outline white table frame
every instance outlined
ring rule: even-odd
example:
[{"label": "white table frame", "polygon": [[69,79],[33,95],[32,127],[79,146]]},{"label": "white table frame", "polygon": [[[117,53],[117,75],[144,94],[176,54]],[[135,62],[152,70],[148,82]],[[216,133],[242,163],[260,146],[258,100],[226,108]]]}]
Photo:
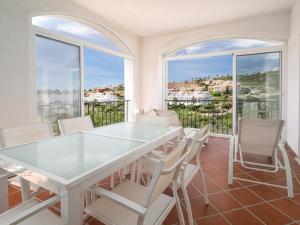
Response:
[{"label": "white table frame", "polygon": [[[148,153],[159,146],[164,144],[180,135],[181,129],[180,127],[171,129],[163,135],[150,141],[144,141],[144,143],[121,156],[117,158],[112,162],[99,166],[68,181],[59,177],[57,177],[23,163],[1,154],[0,150],[0,159],[3,159],[6,163],[14,165],[22,166],[23,170],[14,171],[10,171],[27,181],[42,187],[60,196],[61,198],[61,216],[62,224],[67,225],[82,225],[83,216],[84,194],[87,189],[101,180],[109,176],[115,172],[134,162],[144,155]],[[3,186],[8,184],[2,181],[6,179],[0,178],[0,195],[7,199],[8,193],[4,193],[8,188]],[[34,174],[35,180],[30,179]],[[128,140],[133,141],[130,137]],[[29,178],[28,174],[32,175]],[[38,177],[38,181],[35,179]],[[7,207],[3,207],[4,210]],[[0,199],[0,201],[4,199]]]}]

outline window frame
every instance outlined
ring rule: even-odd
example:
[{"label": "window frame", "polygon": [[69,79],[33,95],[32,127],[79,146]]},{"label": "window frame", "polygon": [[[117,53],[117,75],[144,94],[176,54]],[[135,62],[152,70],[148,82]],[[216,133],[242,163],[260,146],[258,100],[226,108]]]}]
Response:
[{"label": "window frame", "polygon": [[[31,120],[35,122],[37,115],[37,103],[36,90],[37,92],[36,82],[37,76],[35,68],[36,64],[36,57],[35,50],[36,52],[35,37],[39,36],[51,39],[57,41],[73,45],[79,47],[80,67],[80,93],[81,91],[80,98],[80,116],[83,116],[85,114],[84,109],[84,48],[89,48],[103,53],[122,58],[124,59],[124,86],[125,86],[125,82],[128,78],[126,79],[125,75],[129,76],[130,74],[132,77],[132,68],[125,68],[126,61],[133,63],[134,59],[132,55],[127,54],[116,51],[85,41],[59,34],[37,26],[32,24],[31,20],[30,18],[31,27],[30,38],[31,42],[30,43],[31,49],[29,58],[32,58],[30,65],[31,83],[31,91],[30,95],[33,99],[32,106],[32,113],[33,117]],[[125,115],[125,118],[128,118],[128,115]],[[127,69],[131,72],[125,71]],[[126,91],[125,93],[125,100],[126,98]]]},{"label": "window frame", "polygon": [[[162,94],[163,92],[162,101],[162,107],[167,110],[166,97],[168,89],[168,61],[175,61],[191,59],[196,59],[207,58],[211,57],[218,56],[232,55],[232,83],[233,87],[232,94],[232,106],[233,104],[232,111],[233,109],[232,116],[232,123],[233,135],[236,135],[237,119],[236,121],[237,111],[236,107],[237,99],[237,92],[236,88],[237,80],[237,72],[236,68],[237,64],[237,56],[249,55],[269,53],[275,52],[279,52],[280,54],[280,103],[279,101],[280,107],[279,118],[283,120],[284,114],[283,116],[284,96],[284,80],[283,73],[285,69],[283,62],[285,61],[286,54],[285,53],[286,43],[282,41],[283,45],[279,46],[262,47],[243,49],[232,50],[207,53],[199,54],[192,54],[186,55],[172,56],[173,53],[180,50],[193,45],[198,44],[196,43],[192,44],[168,53],[163,55],[162,90],[163,88]],[[240,37],[246,39],[256,39],[252,38]],[[203,40],[204,42],[209,40]],[[235,36],[231,38],[236,38]],[[215,38],[211,40],[216,40]]]}]

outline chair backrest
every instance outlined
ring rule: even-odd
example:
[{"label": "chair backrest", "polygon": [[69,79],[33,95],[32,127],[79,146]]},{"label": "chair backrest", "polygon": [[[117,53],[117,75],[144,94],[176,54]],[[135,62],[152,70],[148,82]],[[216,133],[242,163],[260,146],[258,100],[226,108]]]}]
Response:
[{"label": "chair backrest", "polygon": [[182,164],[187,157],[189,153],[189,152],[184,153],[183,155],[187,142],[183,141],[175,147],[173,151],[169,153],[166,157],[158,161],[157,159],[157,165],[152,176],[151,182],[147,188],[144,206],[149,206],[169,185],[173,180],[177,180],[178,175],[180,171]]},{"label": "chair backrest", "polygon": [[199,139],[201,139],[205,137],[206,135],[210,133],[211,128],[211,124],[207,124],[207,125],[203,127],[200,129],[198,129],[199,135]]},{"label": "chair backrest", "polygon": [[153,109],[154,113],[155,112],[157,116],[161,117],[165,117],[167,119],[170,126],[182,126],[182,125],[177,113],[175,111],[167,110],[163,110]]},{"label": "chair backrest", "polygon": [[278,144],[283,126],[284,124],[283,120],[276,120],[254,119],[243,118],[239,120],[239,142],[241,153],[249,153],[268,156],[272,156]]},{"label": "chair backrest", "polygon": [[58,120],[60,131],[62,135],[67,134],[90,130],[94,128],[92,121],[90,117],[91,116],[85,116],[83,117],[79,117],[67,119],[64,119]]},{"label": "chair backrest", "polygon": [[141,115],[137,118],[137,122],[139,123],[153,125],[164,126],[168,126],[169,124],[168,125],[168,120],[166,118],[162,118],[157,116]]},{"label": "chair backrest", "polygon": [[186,137],[187,139],[187,143],[186,150],[184,151],[189,151],[190,153],[187,160],[188,162],[192,160],[194,157],[200,153],[203,147],[204,141],[204,140],[200,138],[202,138],[204,137],[202,132],[200,131],[202,130],[194,130]]},{"label": "chair backrest", "polygon": [[10,128],[6,128],[0,129],[0,136],[1,144],[2,148],[11,147],[15,146],[29,143],[40,140],[46,139],[54,136],[52,128],[50,124],[35,124],[33,125],[29,125],[20,127]]}]

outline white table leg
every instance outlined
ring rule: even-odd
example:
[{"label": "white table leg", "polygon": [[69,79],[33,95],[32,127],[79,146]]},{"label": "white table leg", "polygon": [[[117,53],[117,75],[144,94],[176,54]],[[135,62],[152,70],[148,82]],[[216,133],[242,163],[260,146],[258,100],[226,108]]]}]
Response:
[{"label": "white table leg", "polygon": [[81,187],[77,186],[75,187],[65,191],[66,192],[62,194],[61,199],[61,214],[62,224],[65,225],[82,225],[83,223],[83,214],[84,200],[84,196],[85,192],[81,192],[80,188]]},{"label": "white table leg", "polygon": [[0,214],[8,209],[8,179],[6,171],[5,171],[0,168]]}]

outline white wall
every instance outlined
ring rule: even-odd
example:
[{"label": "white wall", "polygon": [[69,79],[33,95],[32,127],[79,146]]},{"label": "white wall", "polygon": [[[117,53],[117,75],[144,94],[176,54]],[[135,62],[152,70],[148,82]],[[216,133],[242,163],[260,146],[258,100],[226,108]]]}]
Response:
[{"label": "white wall", "polygon": [[161,36],[145,38],[143,39],[142,54],[142,91],[143,103],[142,107],[147,110],[155,107],[160,108],[163,104],[163,98],[162,87],[163,83],[162,76],[163,71],[162,58],[162,54],[200,41],[219,38],[236,37],[253,37],[270,39],[287,41],[289,37],[290,17],[289,12],[259,17],[251,18],[234,22],[227,23],[180,32]]},{"label": "white wall", "polygon": [[[30,54],[31,42],[30,31],[31,33],[31,16],[43,14],[57,14],[75,16],[88,19],[110,28],[114,32],[123,40],[124,40],[133,52],[135,60],[134,63],[134,78],[135,82],[133,88],[139,84],[140,62],[141,56],[141,40],[138,36],[134,35],[115,25],[78,6],[71,1],[63,0],[28,0],[24,1],[16,0],[2,0],[0,3],[0,84],[0,127],[17,126],[30,123],[34,123],[36,118],[33,116],[36,106],[32,100],[35,93],[34,86],[34,80],[31,76],[30,70],[35,69],[30,67],[32,58]],[[133,100],[139,102],[139,95],[134,91]]]},{"label": "white wall", "polygon": [[288,82],[287,103],[287,141],[290,146],[295,152],[300,157],[300,139],[299,135],[300,135],[299,131],[300,127],[299,123],[300,123],[299,117],[300,115],[300,106],[299,102],[300,100],[299,95],[300,81],[299,77],[300,65],[300,3],[298,0],[293,8],[291,13],[291,17],[290,36],[288,47],[289,52],[288,53],[288,79],[287,84]]}]

